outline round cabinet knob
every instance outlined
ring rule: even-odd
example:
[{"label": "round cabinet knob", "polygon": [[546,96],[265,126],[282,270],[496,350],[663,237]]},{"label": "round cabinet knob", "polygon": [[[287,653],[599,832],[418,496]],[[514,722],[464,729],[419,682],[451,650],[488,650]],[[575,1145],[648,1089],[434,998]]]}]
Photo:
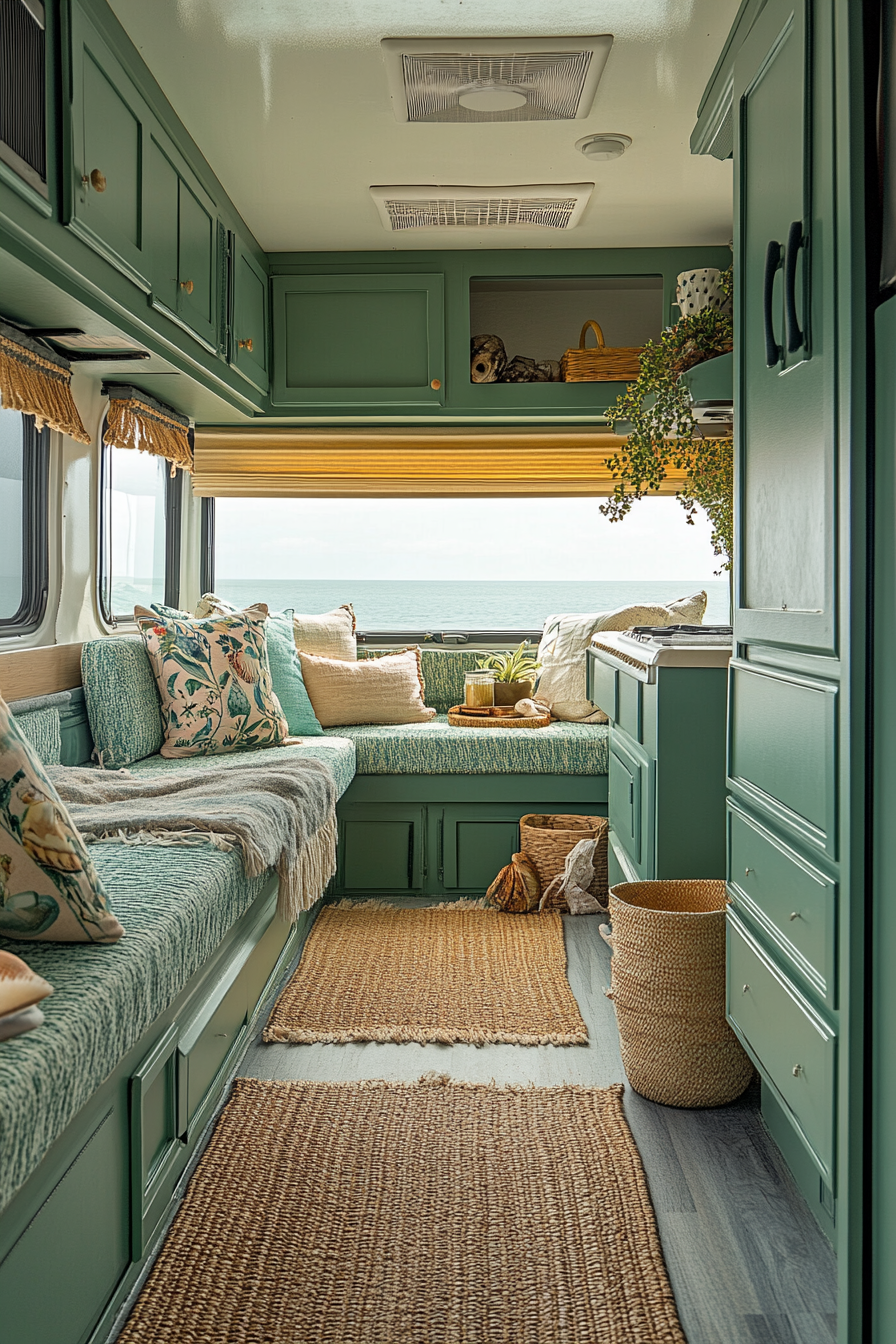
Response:
[{"label": "round cabinet knob", "polygon": [[89,182],[96,192],[102,193],[106,190],[107,180],[105,176],[98,168],[94,168],[89,175]]},{"label": "round cabinet knob", "polygon": [[185,291],[188,295],[192,295],[194,288],[194,283],[190,280],[180,281],[180,288]]},{"label": "round cabinet knob", "polygon": [[798,911],[790,912],[789,919],[791,922],[799,918],[800,918],[800,912]]},{"label": "round cabinet knob", "polygon": [[745,870],[745,876],[749,876],[752,871],[753,871],[750,867],[746,867]]},{"label": "round cabinet knob", "polygon": [[749,984],[744,984],[742,988],[742,992],[744,993],[748,993],[750,988]]},{"label": "round cabinet knob", "polygon": [[802,1066],[798,1064],[792,1067],[792,1073],[794,1077],[799,1077],[802,1073]]},{"label": "round cabinet knob", "polygon": [[437,378],[432,380],[430,385],[433,390],[439,390],[442,384],[440,379]]},{"label": "round cabinet knob", "polygon": [[253,351],[253,342],[252,338],[238,340],[238,348],[243,349],[250,353]]}]

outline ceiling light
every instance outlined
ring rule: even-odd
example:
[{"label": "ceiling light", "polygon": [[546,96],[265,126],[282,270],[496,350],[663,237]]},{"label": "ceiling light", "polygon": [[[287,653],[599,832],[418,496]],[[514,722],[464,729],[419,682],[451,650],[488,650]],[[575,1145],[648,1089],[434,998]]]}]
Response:
[{"label": "ceiling light", "polygon": [[528,101],[527,96],[518,90],[498,83],[490,84],[475,84],[459,94],[458,101],[460,105],[475,112],[496,113],[514,110],[525,105]]},{"label": "ceiling light", "polygon": [[631,137],[620,133],[601,133],[588,136],[576,143],[576,147],[589,161],[606,161],[620,157],[632,142]]}]

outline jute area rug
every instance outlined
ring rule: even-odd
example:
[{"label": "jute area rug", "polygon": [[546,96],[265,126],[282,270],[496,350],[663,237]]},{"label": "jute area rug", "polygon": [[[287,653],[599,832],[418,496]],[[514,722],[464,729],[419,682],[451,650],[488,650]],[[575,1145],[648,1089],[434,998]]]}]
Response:
[{"label": "jute area rug", "polygon": [[636,1344],[684,1344],[640,1160],[622,1111],[622,1088],[521,1088],[462,1083],[429,1074],[415,1084],[374,1081],[356,1083],[276,1082],[240,1078],[118,1344]]},{"label": "jute area rug", "polygon": [[508,915],[467,900],[427,907],[403,908],[376,901],[344,901],[323,908],[313,927],[296,972],[280,996],[263,1034],[264,1041],[301,1043],[366,1041],[502,1043],[571,1045],[587,1043],[587,1030],[567,980],[562,918],[557,912],[538,915]]}]

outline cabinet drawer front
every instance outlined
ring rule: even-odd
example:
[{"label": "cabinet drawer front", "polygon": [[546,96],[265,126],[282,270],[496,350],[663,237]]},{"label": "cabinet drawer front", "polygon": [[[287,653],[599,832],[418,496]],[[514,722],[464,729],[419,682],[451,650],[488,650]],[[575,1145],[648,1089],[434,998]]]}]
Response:
[{"label": "cabinet drawer front", "polygon": [[833,1174],[835,1078],[835,1036],[747,932],[735,915],[728,911],[727,1016],[762,1073],[778,1093],[822,1175],[832,1184]]},{"label": "cabinet drawer front", "polygon": [[248,1011],[250,1016],[254,1011],[282,952],[290,936],[293,926],[275,913],[270,923],[246,962],[242,977],[246,987]]},{"label": "cabinet drawer front", "polygon": [[189,1123],[200,1107],[210,1087],[246,1021],[247,1009],[245,980],[239,975],[194,1039],[184,1045],[181,1052],[186,1065],[186,1087],[187,1109],[186,1118]]},{"label": "cabinet drawer front", "polygon": [[804,840],[836,859],[835,799],[836,795],[836,728],[838,687],[832,684],[774,672],[742,663],[731,664],[729,771],[731,789]]},{"label": "cabinet drawer front", "polygon": [[733,897],[777,944],[794,969],[804,976],[831,1008],[836,1007],[835,994],[836,905],[837,895],[836,883],[820,872],[770,832],[735,808],[729,809],[729,882]]},{"label": "cabinet drawer front", "polygon": [[641,767],[628,753],[622,754],[621,745],[614,741],[609,756],[609,772],[608,777],[609,799],[608,816],[610,828],[636,865],[641,859]]},{"label": "cabinet drawer front", "polygon": [[618,711],[616,717],[620,726],[634,741],[642,742],[642,683],[632,676],[621,673],[618,680]]},{"label": "cabinet drawer front", "polygon": [[618,670],[602,662],[590,649],[587,655],[587,678],[586,695],[595,705],[606,713],[610,719],[615,721],[618,716],[618,685],[619,675]]}]

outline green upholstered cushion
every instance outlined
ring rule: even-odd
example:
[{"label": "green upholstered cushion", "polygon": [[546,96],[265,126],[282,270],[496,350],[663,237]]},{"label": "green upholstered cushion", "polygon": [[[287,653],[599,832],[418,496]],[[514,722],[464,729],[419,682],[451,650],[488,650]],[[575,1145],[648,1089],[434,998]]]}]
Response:
[{"label": "green upholstered cushion", "polygon": [[[118,944],[102,946],[30,943],[24,953],[30,967],[54,986],[54,994],[41,1003],[47,1021],[38,1029],[1,1044],[0,1053],[0,1208],[17,1191],[78,1111],[219,944],[227,931],[259,895],[270,875],[246,880],[238,852],[222,853],[210,845],[190,849],[102,844],[91,846],[96,867],[128,933]],[[0,939],[0,948],[22,955],[22,944]]]},{"label": "green upholstered cushion", "polygon": [[557,722],[544,729],[455,728],[448,724],[447,717],[441,715],[429,722],[394,726],[365,725],[323,730],[327,736],[332,732],[353,740],[357,751],[357,774],[535,774],[606,775],[608,767],[607,726]]},{"label": "green upholstered cushion", "polygon": [[[333,773],[338,796],[345,792],[354,776],[356,755],[354,743],[346,737],[337,735],[341,730],[333,730],[334,735],[320,738],[306,745],[286,745],[268,749],[264,755],[252,752],[252,763],[257,764],[266,759],[282,762],[287,759],[310,758],[323,761],[329,765]],[[246,764],[247,752],[241,752],[208,758],[196,757],[188,760],[165,758],[157,754],[143,759],[132,766],[132,773],[137,774],[188,768],[218,770]]]},{"label": "green upholstered cushion", "polygon": [[443,714],[453,707],[464,703],[464,673],[475,669],[484,654],[465,650],[440,650],[421,647],[421,670],[425,684],[425,703]]},{"label": "green upholstered cushion", "polygon": [[303,679],[302,669],[293,636],[293,611],[288,609],[283,612],[270,612],[265,625],[268,655],[274,691],[280,702],[291,736],[320,736],[323,730],[315,715]]},{"label": "green upholstered cushion", "polygon": [[56,706],[44,709],[38,709],[24,713],[14,713],[16,725],[24,738],[28,741],[37,756],[44,765],[60,764],[62,746],[60,713]]},{"label": "green upholstered cushion", "polygon": [[137,635],[122,635],[87,641],[82,648],[82,675],[86,705],[97,760],[106,768],[120,768],[159,751],[163,740],[161,706],[154,676],[142,639]]}]

